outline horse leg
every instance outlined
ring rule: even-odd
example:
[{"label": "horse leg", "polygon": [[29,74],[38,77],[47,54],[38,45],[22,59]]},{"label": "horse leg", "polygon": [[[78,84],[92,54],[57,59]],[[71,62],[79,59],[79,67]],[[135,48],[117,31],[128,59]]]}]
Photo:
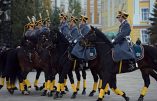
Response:
[{"label": "horse leg", "polygon": [[86,70],[84,68],[82,71],[83,83],[83,88],[82,95],[86,95],[86,87],[87,89],[86,80]]},{"label": "horse leg", "polygon": [[73,70],[69,71],[68,76],[70,80],[72,89],[73,90],[73,94],[71,98],[76,98],[77,92],[76,85],[75,87],[74,80],[72,71]]},{"label": "horse leg", "polygon": [[44,85],[40,87],[40,90],[44,89],[44,90],[41,95],[42,96],[46,96],[47,90],[47,81],[45,72],[44,71],[45,81],[43,84]]},{"label": "horse leg", "polygon": [[150,74],[157,82],[157,74],[153,69],[150,73]]},{"label": "horse leg", "polygon": [[23,82],[25,86],[25,88],[30,94],[31,88],[31,84],[29,80],[28,81],[27,76],[29,72],[25,72],[27,73],[23,73],[24,81]]},{"label": "horse leg", "polygon": [[99,97],[98,97],[97,101],[102,101],[105,94],[105,90],[104,90],[107,84],[111,77],[111,74],[109,72],[105,71],[100,71],[99,74],[100,77],[102,77],[102,86],[99,93]]},{"label": "horse leg", "polygon": [[80,72],[78,68],[76,68],[75,71],[76,76],[77,80],[77,85],[76,87],[77,89],[78,92],[80,88],[80,83],[81,77]]},{"label": "horse leg", "polygon": [[116,81],[116,73],[114,76],[113,74],[109,82],[110,87],[115,94],[122,96],[125,100],[125,101],[129,101],[129,97],[126,96],[125,92],[124,92],[117,88]]},{"label": "horse leg", "polygon": [[150,69],[147,69],[143,70],[145,69],[141,70],[143,81],[144,79],[144,86],[141,91],[140,98],[139,96],[138,101],[143,101],[144,99],[144,97],[148,91],[148,88],[150,84],[150,76],[149,78],[150,73],[149,75]]},{"label": "horse leg", "polygon": [[37,72],[36,77],[34,83],[35,90],[38,91],[39,90],[38,83],[39,78],[42,70],[38,69],[37,68]]},{"label": "horse leg", "polygon": [[67,74],[64,79],[64,83],[65,91],[69,91],[68,87],[67,86]]},{"label": "horse leg", "polygon": [[4,85],[5,77],[1,76],[0,79],[0,90]]},{"label": "horse leg", "polygon": [[98,83],[98,76],[94,69],[91,69],[91,72],[94,80],[93,89],[90,93],[89,96],[94,96],[95,93],[97,89]]},{"label": "horse leg", "polygon": [[21,94],[28,95],[30,94],[25,90],[24,83],[24,77],[23,76],[25,75],[21,75],[24,73],[18,73],[17,76],[19,81],[19,85],[20,91],[23,93]]}]

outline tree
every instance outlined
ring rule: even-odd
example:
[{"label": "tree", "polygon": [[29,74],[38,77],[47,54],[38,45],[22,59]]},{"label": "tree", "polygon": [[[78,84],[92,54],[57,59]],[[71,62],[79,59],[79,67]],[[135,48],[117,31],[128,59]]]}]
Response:
[{"label": "tree", "polygon": [[80,17],[81,11],[81,7],[80,0],[69,0],[69,13],[78,18]]},{"label": "tree", "polygon": [[151,26],[152,27],[148,28],[148,31],[150,35],[150,40],[151,44],[153,44],[157,43],[157,3],[155,3],[153,11],[154,12],[150,15],[154,16],[148,20],[152,21],[151,22]]},{"label": "tree", "polygon": [[35,10],[35,1],[33,0],[12,0],[11,14],[12,24],[12,33],[13,37],[12,40],[14,41],[12,41],[14,45],[19,44],[24,32],[24,25],[28,23],[29,22],[27,18],[27,16],[31,16],[30,17],[34,16]]}]

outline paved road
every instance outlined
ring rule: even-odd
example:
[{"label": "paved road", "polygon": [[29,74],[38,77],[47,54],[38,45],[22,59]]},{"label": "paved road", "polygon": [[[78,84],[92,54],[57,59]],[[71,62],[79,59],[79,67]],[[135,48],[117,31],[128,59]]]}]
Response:
[{"label": "paved road", "polygon": [[[122,74],[118,75],[118,87],[122,90],[126,92],[126,94],[132,99],[129,101],[135,101],[138,99],[140,92],[140,90],[143,86],[143,80],[142,80],[140,71],[135,71],[135,72],[124,74]],[[32,91],[30,95],[26,96],[22,95],[19,91],[16,91],[14,95],[10,95],[6,90],[4,87],[0,92],[1,96],[0,97],[0,101],[54,101],[52,97],[46,97],[40,96],[41,94],[41,92],[38,92],[33,89],[35,88],[32,88]],[[70,99],[70,97],[72,93],[70,92],[68,92],[64,98],[56,100],[63,101],[94,101],[97,99],[98,93],[93,97],[88,97],[89,92],[91,91],[92,87],[93,80],[90,71],[88,71],[87,74],[87,95],[85,96],[81,95],[81,90],[79,93],[76,99]],[[157,101],[157,82],[153,79],[151,77],[151,84],[149,88],[149,91],[146,97],[145,96],[145,101]],[[124,101],[122,97],[118,96],[111,92],[111,94],[110,96],[106,96],[104,101]],[[35,73],[30,73],[28,77],[32,84],[33,84],[34,79],[35,75]],[[43,73],[40,78],[39,84],[41,85],[44,80]],[[71,87],[68,80],[68,84],[70,91],[71,89]],[[82,88],[82,85],[81,86]]]}]

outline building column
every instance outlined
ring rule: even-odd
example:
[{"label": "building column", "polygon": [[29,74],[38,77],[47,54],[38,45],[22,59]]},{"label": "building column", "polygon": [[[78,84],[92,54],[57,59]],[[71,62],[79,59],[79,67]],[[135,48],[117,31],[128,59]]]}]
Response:
[{"label": "building column", "polygon": [[98,16],[98,1],[96,0],[94,0],[94,24],[98,23],[97,22]]},{"label": "building column", "polygon": [[88,23],[92,22],[91,21],[91,20],[90,17],[91,19],[90,15],[91,17],[90,12],[90,0],[87,0],[87,11]]}]

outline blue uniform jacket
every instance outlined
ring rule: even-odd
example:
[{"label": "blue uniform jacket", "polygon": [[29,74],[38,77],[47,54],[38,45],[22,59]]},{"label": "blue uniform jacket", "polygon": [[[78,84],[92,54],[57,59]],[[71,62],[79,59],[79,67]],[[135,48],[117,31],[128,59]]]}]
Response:
[{"label": "blue uniform jacket", "polygon": [[80,32],[82,36],[86,35],[90,30],[89,26],[87,25],[89,24],[81,24],[80,27]]}]

